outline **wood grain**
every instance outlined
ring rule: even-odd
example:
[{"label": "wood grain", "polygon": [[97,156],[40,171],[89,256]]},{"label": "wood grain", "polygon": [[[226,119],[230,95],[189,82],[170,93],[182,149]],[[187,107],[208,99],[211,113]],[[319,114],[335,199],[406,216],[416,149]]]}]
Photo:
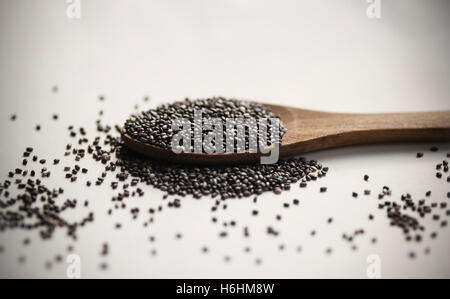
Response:
[{"label": "wood grain", "polygon": [[284,124],[288,129],[283,138],[280,155],[284,157],[306,152],[344,146],[367,144],[408,142],[421,141],[441,141],[450,140],[450,111],[402,113],[374,114],[360,114],[332,113],[307,110],[266,104],[274,113],[279,114]]}]

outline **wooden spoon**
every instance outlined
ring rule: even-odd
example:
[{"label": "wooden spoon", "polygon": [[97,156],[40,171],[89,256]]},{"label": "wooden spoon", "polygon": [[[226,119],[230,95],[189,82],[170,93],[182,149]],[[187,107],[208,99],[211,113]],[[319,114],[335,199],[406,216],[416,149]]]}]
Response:
[{"label": "wooden spoon", "polygon": [[[322,149],[353,145],[421,141],[439,141],[450,140],[450,111],[400,113],[378,114],[356,114],[323,112],[269,104],[264,104],[280,117],[287,131],[283,137],[280,149],[280,157],[287,157]],[[125,144],[133,150],[153,159],[162,159],[168,161],[204,165],[250,163],[259,161],[260,153],[224,153],[220,154],[188,153],[174,154],[171,149],[165,149],[144,143],[133,139],[122,130],[122,138]]]}]

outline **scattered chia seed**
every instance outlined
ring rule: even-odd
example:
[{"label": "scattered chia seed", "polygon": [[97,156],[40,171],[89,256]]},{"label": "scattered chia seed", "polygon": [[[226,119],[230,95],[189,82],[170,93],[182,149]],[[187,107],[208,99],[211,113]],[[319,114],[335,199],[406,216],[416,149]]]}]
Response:
[{"label": "scattered chia seed", "polygon": [[19,264],[24,264],[26,261],[26,257],[22,255],[20,256],[19,256],[18,260]]},{"label": "scattered chia seed", "polygon": [[105,256],[108,255],[109,251],[109,247],[107,243],[105,243],[102,245],[101,256]]}]

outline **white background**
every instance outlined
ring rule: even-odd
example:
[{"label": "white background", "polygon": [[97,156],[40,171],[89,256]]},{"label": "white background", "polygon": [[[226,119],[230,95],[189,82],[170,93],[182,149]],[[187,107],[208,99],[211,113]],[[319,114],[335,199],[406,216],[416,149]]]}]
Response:
[{"label": "white background", "polygon": [[[61,156],[69,139],[66,127],[71,124],[86,127],[93,138],[94,123],[101,108],[105,111],[104,121],[110,124],[123,123],[137,103],[142,109],[173,100],[220,95],[320,110],[342,112],[391,112],[440,110],[449,109],[450,43],[448,31],[450,6],[447,1],[382,1],[381,19],[369,19],[366,14],[367,4],[365,0],[321,1],[119,1],[81,0],[81,19],[67,19],[65,1],[1,0],[0,5],[0,123],[0,172],[4,180],[8,171],[20,165],[22,152],[26,146],[33,146],[39,155],[48,159]],[[450,144],[439,144],[440,152],[429,153],[430,143],[356,147],[306,154],[330,168],[329,175],[301,190],[297,185],[280,196],[269,194],[260,196],[256,205],[249,200],[228,201],[228,210],[216,213],[221,222],[235,220],[238,227],[227,229],[229,236],[221,240],[217,235],[225,228],[211,222],[211,200],[182,199],[182,209],[170,210],[165,207],[149,228],[143,228],[148,208],[160,206],[163,193],[150,187],[145,188],[145,198],[127,202],[127,209],[107,217],[106,212],[112,205],[108,179],[103,187],[84,188],[84,180],[73,185],[62,179],[62,166],[74,164],[71,159],[63,159],[59,168],[53,168],[49,185],[56,187],[64,185],[66,198],[89,199],[89,208],[79,208],[74,220],[94,210],[96,221],[79,231],[79,240],[73,243],[60,230],[51,241],[41,241],[36,232],[11,231],[0,234],[0,243],[6,250],[0,257],[0,277],[66,277],[66,263],[54,264],[50,271],[43,266],[59,253],[65,258],[67,245],[72,244],[82,263],[82,277],[220,278],[366,277],[367,255],[380,255],[382,277],[450,277],[450,238],[447,229],[441,230],[429,217],[425,222],[427,229],[422,244],[406,243],[400,229],[391,228],[384,212],[377,209],[376,195],[385,184],[393,190],[392,199],[399,200],[401,194],[408,192],[416,199],[423,198],[426,191],[432,190],[431,202],[447,201],[448,182],[435,178],[434,164],[442,161],[450,148]],[[356,239],[357,251],[353,252],[340,236],[362,227],[366,234]],[[81,163],[90,169],[89,178],[94,180],[102,171],[99,164],[86,160]],[[103,259],[99,255],[103,241],[109,243],[111,254]],[[276,238],[268,236],[264,230],[271,224],[282,233]],[[137,221],[131,221],[131,207],[141,207],[141,214]],[[301,200],[299,207],[283,208],[283,202],[291,202],[294,197]],[[251,237],[244,240],[241,228],[249,225]],[[435,228],[439,233],[437,240],[430,240],[429,235]],[[26,236],[32,240],[28,248],[20,244]],[[105,261],[109,266],[108,271],[100,271],[99,264]],[[409,251],[415,251],[418,256],[414,261],[408,258]],[[414,158],[417,151],[425,151],[424,159]],[[211,250],[206,256],[200,252],[204,244]],[[362,196],[363,189],[371,189],[373,196]],[[58,113],[61,119],[56,122],[51,120],[52,113]],[[319,194],[320,186],[328,186],[328,193]],[[107,98],[103,104],[96,99],[101,93]],[[8,121],[12,113],[19,115],[16,122]],[[281,213],[283,220],[275,224],[274,216]],[[432,248],[429,257],[422,254],[426,247]],[[327,247],[334,248],[330,257],[324,253]],[[353,190],[361,194],[357,200],[351,197]],[[26,263],[18,264],[18,258],[26,255]],[[113,228],[119,221],[124,228],[118,231]],[[259,210],[259,217],[250,216],[253,209]],[[53,85],[58,85],[59,93],[50,92]],[[378,237],[377,245],[370,244],[371,237]],[[41,124],[42,131],[34,132],[35,124]],[[148,236],[156,236],[157,242],[149,243]],[[370,174],[370,182],[364,182],[362,176]],[[367,219],[370,213],[376,217],[372,223]],[[141,99],[150,95],[150,102],[146,104]],[[244,253],[245,246],[253,248],[251,253]],[[263,264],[255,266],[256,258],[261,258]],[[232,258],[228,264],[223,261],[228,254]],[[183,236],[181,240],[174,239],[179,231]],[[312,229],[317,231],[316,237],[309,236]],[[325,223],[332,216],[334,224]],[[277,250],[284,243],[285,251]],[[304,250],[297,254],[298,245]]]}]

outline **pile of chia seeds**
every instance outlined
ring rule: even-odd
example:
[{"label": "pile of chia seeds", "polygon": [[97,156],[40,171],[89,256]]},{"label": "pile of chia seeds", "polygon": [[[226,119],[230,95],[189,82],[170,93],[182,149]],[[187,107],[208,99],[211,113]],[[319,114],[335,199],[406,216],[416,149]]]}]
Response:
[{"label": "pile of chia seeds", "polygon": [[[162,105],[156,108],[133,115],[125,122],[125,132],[133,138],[141,142],[167,149],[171,149],[171,142],[175,132],[172,129],[172,122],[176,119],[186,119],[192,124],[191,136],[188,136],[192,143],[191,146],[194,147],[194,111],[201,111],[202,115],[202,119],[218,119],[222,123],[223,129],[223,149],[225,149],[227,141],[226,134],[226,119],[253,119],[257,122],[262,119],[267,120],[267,140],[271,142],[272,130],[270,119],[275,118],[279,120],[279,116],[275,115],[265,106],[257,103],[233,99],[228,99],[221,97],[201,99],[192,100],[188,99],[170,104]],[[249,150],[249,130],[245,130],[244,134],[245,150]],[[281,139],[286,130],[280,120],[279,136],[281,141]],[[202,129],[202,141],[206,138],[208,133],[213,130]],[[234,143],[237,144],[238,136],[234,134]],[[236,145],[235,151],[239,149]],[[215,139],[211,142],[215,143]]]},{"label": "pile of chia seeds", "polygon": [[219,197],[221,199],[249,197],[253,195],[259,195],[265,192],[273,192],[278,195],[284,190],[289,190],[291,185],[299,181],[306,182],[326,175],[328,168],[321,165],[316,161],[299,158],[282,160],[275,164],[261,165],[263,164],[243,165],[228,167],[194,167],[156,162],[139,156],[120,144],[116,149],[118,160],[110,166],[120,166],[122,171],[115,176],[120,180],[125,180],[129,175],[138,178],[140,182],[153,186],[171,195],[185,196],[192,195],[195,199],[204,196]]}]

